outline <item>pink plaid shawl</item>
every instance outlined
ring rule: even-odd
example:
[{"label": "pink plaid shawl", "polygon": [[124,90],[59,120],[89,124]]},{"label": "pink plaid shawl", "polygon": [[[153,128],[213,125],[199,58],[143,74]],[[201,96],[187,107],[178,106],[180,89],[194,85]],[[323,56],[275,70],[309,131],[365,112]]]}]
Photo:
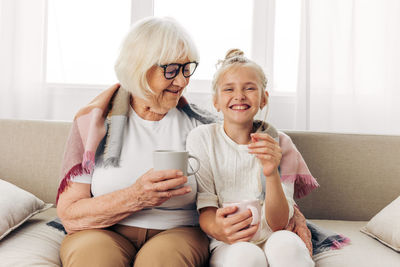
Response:
[{"label": "pink plaid shawl", "polygon": [[[61,179],[58,191],[57,200],[60,194],[64,191],[72,177],[91,173],[95,165],[95,155],[100,143],[106,134],[105,119],[114,116],[127,116],[130,102],[130,96],[128,92],[124,90],[119,90],[120,84],[115,84],[92,100],[88,105],[79,110],[74,119],[72,127],[66,146],[62,168]],[[280,168],[282,181],[291,181],[295,183],[295,197],[299,198],[306,195],[319,185],[311,174],[301,155],[291,140],[286,134],[279,132],[279,142],[283,152]],[[213,121],[209,114],[205,113],[188,104],[185,98],[182,97],[178,103],[178,107],[183,109],[189,116],[197,118],[202,118],[209,122]],[[105,152],[107,154],[107,142]]]},{"label": "pink plaid shawl", "polygon": [[293,143],[289,136],[282,132],[279,132],[279,143],[282,150],[282,157],[280,165],[281,175],[281,181],[287,181],[294,182],[294,197],[299,198],[303,197],[319,186],[316,180],[311,174],[302,156]]}]

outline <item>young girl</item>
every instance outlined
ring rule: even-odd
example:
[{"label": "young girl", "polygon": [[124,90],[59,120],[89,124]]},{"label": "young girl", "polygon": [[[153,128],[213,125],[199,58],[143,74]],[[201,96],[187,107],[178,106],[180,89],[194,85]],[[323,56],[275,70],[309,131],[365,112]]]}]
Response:
[{"label": "young girl", "polygon": [[[210,248],[211,253],[210,266],[290,266],[315,266],[305,245],[296,234],[284,230],[293,214],[293,182],[282,183],[279,171],[282,156],[277,129],[266,123],[254,120],[255,115],[268,104],[268,95],[265,91],[267,81],[263,70],[255,63],[244,56],[242,51],[235,49],[229,51],[214,76],[213,85],[213,99],[215,108],[223,113],[224,119],[223,124],[202,125],[192,131],[187,138],[187,150],[200,159],[200,169],[196,176],[198,185],[197,208],[200,213],[200,225],[203,231],[211,237]],[[223,203],[234,200],[238,202],[251,199],[259,200],[261,207],[261,218],[259,224],[251,225],[253,219],[250,209],[237,213],[238,207],[232,206],[223,208]]]}]

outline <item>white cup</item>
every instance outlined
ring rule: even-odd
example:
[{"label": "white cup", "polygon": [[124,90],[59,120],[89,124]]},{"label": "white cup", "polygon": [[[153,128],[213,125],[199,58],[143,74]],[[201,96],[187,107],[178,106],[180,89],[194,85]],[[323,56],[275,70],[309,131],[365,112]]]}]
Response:
[{"label": "white cup", "polygon": [[[199,170],[200,166],[200,162],[198,158],[192,155],[190,155],[188,151],[163,150],[155,150],[153,153],[153,166],[154,170],[162,170],[177,169],[182,171],[185,176],[189,176],[195,174]],[[188,167],[188,163],[190,158],[197,160],[197,165],[193,172],[187,172]]]},{"label": "white cup", "polygon": [[[223,207],[230,207],[235,206],[239,209],[233,214],[239,213],[246,211],[249,209],[251,211],[252,215],[252,220],[251,225],[254,225],[260,222],[261,212],[261,208],[260,201],[258,200],[241,200],[243,201],[231,202],[225,202],[223,203]],[[234,214],[228,215],[230,216]]]}]

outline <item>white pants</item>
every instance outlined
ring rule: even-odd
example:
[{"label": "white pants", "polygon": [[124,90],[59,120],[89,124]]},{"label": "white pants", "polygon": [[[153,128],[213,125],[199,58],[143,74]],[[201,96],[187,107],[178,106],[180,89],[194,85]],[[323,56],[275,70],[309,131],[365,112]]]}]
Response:
[{"label": "white pants", "polygon": [[276,267],[314,267],[315,264],[310,256],[309,252],[304,243],[297,235],[290,231],[282,230],[273,233],[265,243],[260,246],[258,246],[249,242],[240,242],[230,245],[224,243],[213,250],[210,261],[210,267],[236,267],[250,266],[259,267],[265,266]]}]

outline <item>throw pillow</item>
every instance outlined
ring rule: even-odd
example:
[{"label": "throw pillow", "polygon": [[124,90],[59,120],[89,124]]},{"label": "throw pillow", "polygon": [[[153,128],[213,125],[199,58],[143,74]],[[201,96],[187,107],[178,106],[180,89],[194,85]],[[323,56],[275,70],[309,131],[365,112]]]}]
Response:
[{"label": "throw pillow", "polygon": [[2,239],[13,230],[21,225],[32,216],[51,207],[53,204],[47,204],[42,201],[32,194],[10,183],[0,179],[0,240]]},{"label": "throw pillow", "polygon": [[366,226],[361,229],[362,232],[374,238],[393,249],[396,251],[400,252],[400,196],[392,202],[383,209],[370,220]]}]

